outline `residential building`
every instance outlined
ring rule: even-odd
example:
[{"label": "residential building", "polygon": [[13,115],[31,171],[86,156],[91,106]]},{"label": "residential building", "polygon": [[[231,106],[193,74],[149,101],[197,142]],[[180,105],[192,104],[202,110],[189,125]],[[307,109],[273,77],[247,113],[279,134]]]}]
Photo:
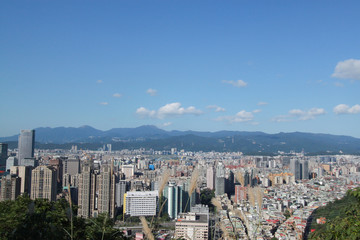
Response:
[{"label": "residential building", "polygon": [[213,166],[209,166],[207,169],[207,175],[206,173],[207,183],[207,188],[208,188],[212,190],[214,189],[215,185],[215,177],[214,168]]},{"label": "residential building", "polygon": [[201,240],[205,240],[209,239],[209,210],[203,206],[196,206],[191,208],[191,212],[185,213],[181,213],[175,224],[175,239],[185,239],[190,240],[194,239]]},{"label": "residential building", "polygon": [[56,200],[57,188],[57,175],[56,170],[48,166],[39,166],[32,170],[31,183],[31,187],[30,196],[33,200],[38,198],[49,199],[50,201],[54,201]]},{"label": "residential building", "polygon": [[11,200],[15,200],[20,193],[20,179],[18,176],[14,175],[6,175],[1,178],[1,186],[0,197],[0,201]]},{"label": "residential building", "polygon": [[27,193],[30,197],[31,185],[32,169],[34,169],[30,166],[12,166],[10,169],[10,174],[16,175],[21,179],[20,188],[20,194],[22,194]]}]

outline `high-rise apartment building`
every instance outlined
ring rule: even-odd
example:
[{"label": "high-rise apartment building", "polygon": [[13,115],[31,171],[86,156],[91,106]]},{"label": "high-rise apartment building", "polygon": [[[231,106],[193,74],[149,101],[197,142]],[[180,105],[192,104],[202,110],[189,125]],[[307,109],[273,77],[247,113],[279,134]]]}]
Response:
[{"label": "high-rise apartment building", "polygon": [[56,200],[57,188],[57,175],[56,170],[50,167],[46,166],[39,166],[32,170],[31,183],[31,187],[30,196],[33,200],[38,198],[49,199],[50,201],[54,201]]},{"label": "high-rise apartment building", "polygon": [[79,187],[78,194],[78,215],[86,218],[92,216],[93,208],[94,210],[95,198],[96,194],[94,193],[95,189],[94,187],[96,183],[96,178],[92,168],[90,165],[85,165],[82,167],[82,171],[79,176],[78,189]]},{"label": "high-rise apartment building", "polygon": [[123,206],[124,200],[124,196],[128,189],[128,182],[124,180],[121,180],[117,183],[116,184],[115,202],[115,204],[118,208]]},{"label": "high-rise apartment building", "polygon": [[293,172],[295,179],[296,180],[300,180],[301,178],[301,174],[300,163],[298,159],[294,158],[293,158],[291,159],[290,160],[290,170],[292,174]]},{"label": "high-rise apartment building", "polygon": [[30,197],[31,185],[32,167],[30,166],[13,166],[11,167],[10,168],[10,174],[16,175],[21,179],[20,188],[20,194],[22,194],[27,193]]},{"label": "high-rise apartment building", "polygon": [[77,158],[71,158],[63,159],[63,175],[67,174],[71,175],[75,175],[79,173],[80,173],[80,160],[77,156]]},{"label": "high-rise apartment building", "polygon": [[1,184],[0,201],[11,200],[15,200],[16,198],[20,193],[20,179],[18,176],[14,175],[6,175],[8,176],[3,176],[1,179]]},{"label": "high-rise apartment building", "polygon": [[222,162],[219,162],[216,169],[215,187],[215,196],[217,196],[225,194],[225,170],[224,166]]},{"label": "high-rise apartment building", "polygon": [[158,191],[146,191],[144,192],[127,192],[125,198],[125,202],[124,213],[125,213],[131,216],[154,216],[157,214],[158,208]]},{"label": "high-rise apartment building", "polygon": [[96,216],[101,213],[108,213],[111,218],[115,217],[115,189],[117,177],[113,173],[112,165],[102,165],[100,169],[100,173],[94,171],[91,165],[88,164],[83,166],[81,174],[79,174],[78,183],[78,207],[79,205],[78,214],[84,217]]},{"label": "high-rise apartment building", "polygon": [[50,159],[49,162],[49,166],[56,170],[57,176],[57,182],[59,187],[63,186],[62,185],[63,177],[63,160],[66,158],[62,157],[55,157],[57,158]]},{"label": "high-rise apartment building", "polygon": [[18,148],[19,154],[18,152],[19,165],[23,165],[23,162],[25,158],[34,158],[34,154],[35,136],[35,130],[21,130],[21,132],[19,136],[18,144]]},{"label": "high-rise apartment building", "polygon": [[97,181],[96,181],[98,185],[97,188],[98,189],[97,208],[98,213],[108,213],[111,218],[115,218],[115,190],[116,178],[113,172],[111,165],[102,165],[101,167],[101,171],[99,175],[97,175]]},{"label": "high-rise apartment building", "polygon": [[214,168],[213,166],[209,166],[207,169],[207,175],[206,173],[207,183],[207,188],[208,188],[212,190],[214,189],[215,185],[215,177]]}]

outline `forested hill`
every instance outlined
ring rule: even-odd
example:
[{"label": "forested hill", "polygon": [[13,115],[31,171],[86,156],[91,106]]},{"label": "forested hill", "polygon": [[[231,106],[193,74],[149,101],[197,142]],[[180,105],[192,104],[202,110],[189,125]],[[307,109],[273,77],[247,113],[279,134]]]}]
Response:
[{"label": "forested hill", "polygon": [[[57,148],[70,149],[72,145],[76,144],[79,148],[96,150],[106,144],[111,143],[114,150],[144,148],[148,149],[163,150],[170,150],[171,148],[184,149],[188,151],[240,151],[246,154],[278,154],[278,151],[288,152],[293,151],[299,152],[303,150],[307,153],[314,154],[337,154],[341,153],[350,154],[360,154],[360,139],[347,136],[342,136],[326,134],[306,133],[299,132],[270,134],[259,132],[231,131],[207,132],[185,131],[166,131],[153,126],[143,126],[136,128],[118,128],[105,131],[98,130],[88,126],[84,126],[79,128],[67,128],[63,127],[55,128],[39,128],[35,129],[35,136],[38,148]],[[8,142],[10,148],[17,148],[17,143],[18,135],[0,138],[0,142]]]},{"label": "forested hill", "polygon": [[[312,215],[312,220],[308,227],[309,233],[308,239],[317,239],[321,240],[326,239],[360,239],[360,187],[354,190],[350,190],[344,198],[335,201],[331,203],[324,207],[321,207],[314,211]],[[322,217],[326,219],[326,224],[317,224],[315,220]]]}]

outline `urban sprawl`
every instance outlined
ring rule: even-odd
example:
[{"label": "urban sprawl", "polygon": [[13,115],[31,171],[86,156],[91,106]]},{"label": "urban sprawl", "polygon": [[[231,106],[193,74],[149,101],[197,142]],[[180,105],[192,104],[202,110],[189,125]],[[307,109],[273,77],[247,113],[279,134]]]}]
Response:
[{"label": "urban sprawl", "polygon": [[153,232],[156,239],[233,239],[270,239],[274,237],[281,239],[302,239],[307,230],[309,218],[315,209],[344,196],[348,190],[359,186],[360,178],[360,157],[351,155],[307,156],[303,153],[287,153],[279,152],[277,156],[247,156],[240,152],[190,152],[185,149],[156,150],[150,149],[143,149],[112,151],[110,143],[97,151],[83,150],[74,145],[71,150],[56,150],[34,149],[35,137],[35,130],[22,130],[19,137],[18,149],[8,149],[7,143],[0,143],[1,186],[0,201],[15,200],[19,195],[28,194],[31,199],[43,198],[52,201],[63,198],[78,206],[77,215],[86,218],[95,217],[105,213],[116,221],[115,227],[123,231],[125,235],[137,239],[145,239],[141,223],[129,223],[126,219],[166,216],[166,221],[161,222]]}]

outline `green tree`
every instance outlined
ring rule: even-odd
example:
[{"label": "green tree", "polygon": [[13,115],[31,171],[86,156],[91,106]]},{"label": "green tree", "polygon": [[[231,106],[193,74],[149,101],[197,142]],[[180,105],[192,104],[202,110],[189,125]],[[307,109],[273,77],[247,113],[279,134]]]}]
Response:
[{"label": "green tree", "polygon": [[68,203],[65,199],[61,199],[55,202],[51,202],[45,199],[40,199],[32,200],[27,196],[20,196],[14,201],[8,201],[0,202],[0,239],[18,240],[37,239],[52,239],[57,240],[74,239],[80,240],[84,239],[108,239],[112,240],[125,239],[120,231],[113,228],[113,221],[108,218],[106,214],[102,214],[97,218],[86,219],[74,216],[70,218],[75,209],[71,209]]},{"label": "green tree", "polygon": [[211,204],[211,199],[215,197],[215,195],[214,190],[208,189],[210,188],[206,188],[202,190],[201,189],[200,196],[200,200],[201,204],[203,204],[209,206],[209,210],[212,211],[214,211],[214,207],[212,203]]}]

